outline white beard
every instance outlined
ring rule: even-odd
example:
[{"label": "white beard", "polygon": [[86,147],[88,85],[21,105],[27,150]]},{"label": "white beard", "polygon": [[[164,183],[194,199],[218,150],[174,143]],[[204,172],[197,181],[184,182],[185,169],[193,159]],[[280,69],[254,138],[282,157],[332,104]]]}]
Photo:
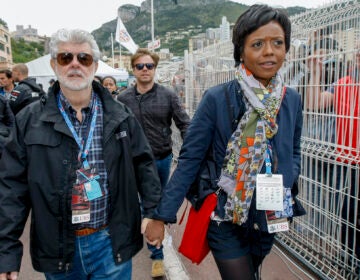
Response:
[{"label": "white beard", "polygon": [[[55,65],[55,73],[61,85],[64,87],[74,91],[80,91],[89,88],[91,85],[95,74],[95,70],[88,76],[90,77],[85,77],[83,73],[79,70],[70,70],[67,74],[67,76],[59,74],[59,72],[57,68],[57,65]],[[66,77],[70,75],[77,75],[81,77],[82,79],[75,81],[72,80]]]}]

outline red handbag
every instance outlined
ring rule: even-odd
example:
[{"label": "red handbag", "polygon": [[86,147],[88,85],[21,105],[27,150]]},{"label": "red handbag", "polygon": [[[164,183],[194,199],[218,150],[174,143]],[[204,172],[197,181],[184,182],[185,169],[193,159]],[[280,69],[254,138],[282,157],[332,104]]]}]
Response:
[{"label": "red handbag", "polygon": [[210,216],[216,206],[217,202],[217,193],[212,193],[207,196],[204,201],[200,209],[197,212],[192,205],[189,212],[189,213],[187,222],[180,246],[178,250],[186,257],[190,259],[193,263],[200,264],[209,252],[210,250],[206,237],[208,228],[210,221]]}]

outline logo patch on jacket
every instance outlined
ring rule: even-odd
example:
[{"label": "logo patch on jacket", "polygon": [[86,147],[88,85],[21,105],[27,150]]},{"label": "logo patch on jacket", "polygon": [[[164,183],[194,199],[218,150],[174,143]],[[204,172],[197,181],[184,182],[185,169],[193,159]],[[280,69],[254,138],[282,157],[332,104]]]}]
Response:
[{"label": "logo patch on jacket", "polygon": [[20,94],[20,91],[14,90],[10,93],[9,100],[12,101],[16,101]]},{"label": "logo patch on jacket", "polygon": [[127,132],[125,131],[120,131],[120,132],[116,134],[116,138],[117,140],[121,138],[125,138],[127,136]]}]

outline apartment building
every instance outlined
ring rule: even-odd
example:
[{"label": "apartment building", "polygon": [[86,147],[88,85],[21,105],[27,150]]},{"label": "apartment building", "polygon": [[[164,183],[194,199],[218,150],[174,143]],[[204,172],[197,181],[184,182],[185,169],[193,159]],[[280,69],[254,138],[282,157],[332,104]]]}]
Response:
[{"label": "apartment building", "polygon": [[11,68],[12,64],[13,64],[11,46],[11,36],[8,27],[3,25],[4,24],[0,24],[0,67],[1,69],[6,68]]}]

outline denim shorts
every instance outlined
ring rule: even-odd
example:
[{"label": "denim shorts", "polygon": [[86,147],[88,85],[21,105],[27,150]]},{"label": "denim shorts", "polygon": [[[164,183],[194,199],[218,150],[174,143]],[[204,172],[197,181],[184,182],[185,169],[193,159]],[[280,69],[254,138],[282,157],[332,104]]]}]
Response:
[{"label": "denim shorts", "polygon": [[217,259],[235,259],[247,255],[266,256],[271,250],[274,240],[275,234],[271,234],[263,231],[252,229],[234,224],[230,222],[221,222],[211,221],[209,227],[207,234],[208,243],[213,255]]}]

